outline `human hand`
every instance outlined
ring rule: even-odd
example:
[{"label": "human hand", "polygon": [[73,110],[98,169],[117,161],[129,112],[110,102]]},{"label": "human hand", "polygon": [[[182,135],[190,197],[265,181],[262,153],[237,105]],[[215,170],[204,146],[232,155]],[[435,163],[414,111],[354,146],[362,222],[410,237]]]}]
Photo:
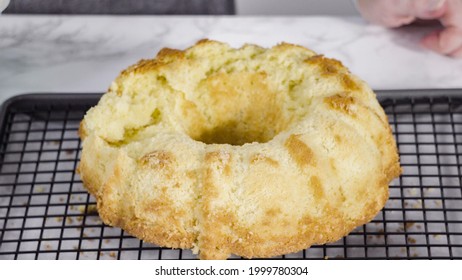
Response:
[{"label": "human hand", "polygon": [[454,57],[462,57],[462,0],[358,0],[358,9],[365,19],[373,23],[379,24],[388,27],[397,27],[411,23],[417,19],[430,20],[436,19],[440,21],[445,29],[436,31],[424,37],[421,42],[423,46],[438,53]]},{"label": "human hand", "polygon": [[0,0],[0,13],[5,9],[6,9],[9,4],[10,0]]}]

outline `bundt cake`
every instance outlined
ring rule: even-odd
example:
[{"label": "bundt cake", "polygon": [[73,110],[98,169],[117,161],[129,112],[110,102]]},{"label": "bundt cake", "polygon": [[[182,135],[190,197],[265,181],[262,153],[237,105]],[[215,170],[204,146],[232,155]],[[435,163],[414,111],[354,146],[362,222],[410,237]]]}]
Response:
[{"label": "bundt cake", "polygon": [[283,43],[268,49],[249,44],[237,49],[216,41],[203,40],[186,50],[162,49],[154,59],[142,60],[122,72],[96,106],[89,110],[80,125],[79,133],[83,143],[79,172],[84,185],[97,200],[98,212],[104,223],[118,227],[145,241],[168,247],[193,249],[203,259],[224,259],[234,254],[247,258],[275,256],[338,240],[358,226],[368,222],[383,208],[388,197],[388,183],[401,173],[396,145],[387,119],[372,90],[362,81],[350,73],[339,61],[325,57],[301,46]]}]

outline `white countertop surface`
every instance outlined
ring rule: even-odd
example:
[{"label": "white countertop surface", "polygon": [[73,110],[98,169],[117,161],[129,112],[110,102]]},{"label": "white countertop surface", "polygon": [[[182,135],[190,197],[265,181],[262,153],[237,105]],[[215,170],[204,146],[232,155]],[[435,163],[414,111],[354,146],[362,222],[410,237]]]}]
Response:
[{"label": "white countertop surface", "polygon": [[185,48],[203,38],[214,39],[227,42],[236,47],[248,42],[270,47],[282,41],[303,45],[327,56],[341,60],[353,72],[369,83],[372,88],[377,89],[462,88],[462,59],[453,59],[435,54],[420,47],[418,43],[423,34],[431,31],[432,27],[415,26],[392,30],[366,24],[361,18],[317,17],[271,17],[193,16],[26,16],[0,15],[0,103],[12,96],[24,93],[43,92],[71,93],[104,92],[121,70],[143,58],[153,57],[162,47]]}]

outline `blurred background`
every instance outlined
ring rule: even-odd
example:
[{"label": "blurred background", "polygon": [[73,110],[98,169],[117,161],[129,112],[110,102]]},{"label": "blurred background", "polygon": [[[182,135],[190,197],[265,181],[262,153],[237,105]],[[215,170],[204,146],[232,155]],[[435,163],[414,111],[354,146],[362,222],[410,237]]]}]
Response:
[{"label": "blurred background", "polygon": [[235,0],[236,10],[236,14],[241,15],[340,15],[345,16],[354,15],[358,15],[355,7],[354,6],[353,1],[323,0],[325,1],[313,0],[287,0],[283,1],[279,0]]},{"label": "blurred background", "polygon": [[100,0],[96,1],[92,0],[39,0],[0,0],[0,11],[8,5],[4,13],[10,13],[79,14],[226,14],[249,15],[322,15],[341,16],[358,15],[353,1],[321,0],[234,0],[158,0],[154,1],[134,0]]}]

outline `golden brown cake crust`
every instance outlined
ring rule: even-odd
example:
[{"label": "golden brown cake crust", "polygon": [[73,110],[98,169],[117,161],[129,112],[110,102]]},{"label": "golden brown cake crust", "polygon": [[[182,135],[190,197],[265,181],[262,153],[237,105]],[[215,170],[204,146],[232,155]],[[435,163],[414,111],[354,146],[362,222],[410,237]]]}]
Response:
[{"label": "golden brown cake crust", "polygon": [[122,72],[96,106],[88,111],[79,128],[79,134],[83,141],[82,155],[78,170],[85,186],[96,198],[99,214],[105,223],[122,228],[138,238],[163,246],[178,248],[190,248],[203,259],[224,259],[233,253],[247,258],[268,257],[293,252],[318,244],[335,241],[346,235],[356,227],[368,222],[382,209],[388,198],[388,183],[401,173],[396,145],[386,116],[371,89],[336,60],[324,57],[300,46],[283,43],[268,49],[248,44],[237,50],[217,41],[202,40],[187,50],[162,49],[154,59],[142,60]]}]

